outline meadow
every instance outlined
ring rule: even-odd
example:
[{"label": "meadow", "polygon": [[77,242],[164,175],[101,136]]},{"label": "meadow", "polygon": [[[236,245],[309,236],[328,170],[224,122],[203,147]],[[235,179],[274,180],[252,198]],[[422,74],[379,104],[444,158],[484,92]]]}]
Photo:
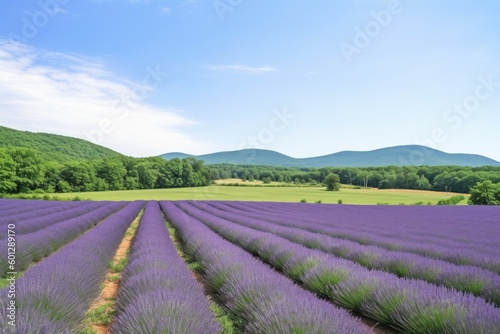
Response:
[{"label": "meadow", "polygon": [[[338,191],[327,191],[321,186],[291,186],[275,183],[268,186],[259,181],[249,182],[235,186],[228,184],[234,184],[233,180],[227,181],[225,185],[219,184],[202,187],[160,189],[88,192],[80,192],[59,194],[49,194],[62,199],[71,199],[78,197],[82,199],[119,201],[146,200],[228,200],[251,201],[298,202],[305,200],[309,203],[320,201],[324,203],[337,204],[340,199],[343,204],[391,204],[395,205],[402,204],[408,205],[419,204],[435,204],[440,200],[449,198],[458,194],[456,193],[397,189],[380,190],[375,188],[364,188],[358,189],[348,186],[344,186]],[[463,205],[467,204],[468,194],[463,194],[466,198],[458,204]]]},{"label": "meadow", "polygon": [[234,333],[271,333],[288,334],[327,333],[335,334],[426,333],[500,333],[500,261],[497,256],[500,234],[498,207],[463,206],[402,206],[346,205],[229,201],[40,201],[0,199],[0,241],[17,250],[0,254],[0,274],[4,286],[0,293],[0,333],[76,333],[80,334],[169,333],[223,334]]}]

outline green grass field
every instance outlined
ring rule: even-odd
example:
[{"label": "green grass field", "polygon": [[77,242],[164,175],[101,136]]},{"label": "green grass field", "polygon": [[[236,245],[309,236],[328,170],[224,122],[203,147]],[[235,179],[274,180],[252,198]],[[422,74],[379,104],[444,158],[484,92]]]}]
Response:
[{"label": "green grass field", "polygon": [[[102,200],[221,200],[260,201],[293,202],[299,202],[304,199],[310,204],[320,200],[323,203],[337,203],[340,198],[344,204],[405,204],[409,205],[421,202],[425,204],[436,204],[439,200],[448,198],[458,194],[452,193],[410,190],[355,189],[344,187],[338,192],[325,191],[325,187],[292,186],[284,187],[269,187],[227,186],[213,185],[205,187],[166,189],[114,191],[51,194],[63,199],[71,199],[77,196],[82,199]],[[467,198],[459,204],[466,204],[469,195],[463,195]]]}]

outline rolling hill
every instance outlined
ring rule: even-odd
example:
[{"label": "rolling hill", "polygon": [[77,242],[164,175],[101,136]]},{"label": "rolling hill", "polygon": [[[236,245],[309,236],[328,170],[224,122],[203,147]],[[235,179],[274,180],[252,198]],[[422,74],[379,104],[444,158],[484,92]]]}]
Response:
[{"label": "rolling hill", "polygon": [[399,166],[410,165],[420,165],[437,166],[442,165],[469,166],[473,167],[490,165],[493,166],[500,166],[500,162],[480,155],[470,154],[454,154],[448,153],[422,146],[414,145],[407,145],[384,148],[370,151],[344,151],[322,156],[307,158],[294,158],[274,151],[257,149],[248,149],[233,151],[220,152],[196,156],[183,153],[168,153],[161,156],[166,159],[191,157],[202,160],[207,164],[238,164],[263,165],[289,167],[373,167],[393,165]]},{"label": "rolling hill", "polygon": [[[233,151],[219,152],[197,156],[178,152],[163,154],[163,158],[167,159],[191,157],[202,160],[207,164],[224,164],[261,165],[289,167],[374,167],[392,165],[400,166],[409,165],[423,165],[436,166],[443,165],[466,166],[500,166],[500,162],[480,155],[470,154],[452,154],[422,146],[414,145],[407,145],[384,148],[370,151],[344,151],[322,156],[307,158],[294,158],[274,151],[258,149],[248,149]],[[53,134],[22,131],[0,126],[0,148],[7,147],[23,147],[35,149],[42,154],[48,160],[63,162],[73,160],[83,160],[122,156],[121,154],[105,147],[81,139]]]},{"label": "rolling hill", "polygon": [[9,147],[22,147],[35,149],[44,156],[47,160],[62,162],[73,160],[80,160],[97,159],[107,157],[121,156],[121,154],[105,147],[97,145],[85,140],[64,136],[45,133],[37,133],[26,131],[22,131],[0,126],[0,148]]}]

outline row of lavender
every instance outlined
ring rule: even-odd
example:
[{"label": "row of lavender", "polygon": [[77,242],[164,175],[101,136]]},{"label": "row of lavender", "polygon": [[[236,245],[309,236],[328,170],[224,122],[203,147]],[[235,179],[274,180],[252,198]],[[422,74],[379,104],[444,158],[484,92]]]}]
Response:
[{"label": "row of lavender", "polygon": [[[310,205],[301,207],[295,203],[283,203],[283,207],[276,203],[269,203],[263,206],[250,203],[247,210],[281,215],[283,209],[298,216],[311,222],[311,214],[315,222],[343,230],[356,225],[356,232],[370,233],[376,236],[395,239],[398,243],[390,245],[397,248],[400,244],[413,243],[441,245],[446,247],[454,245],[458,242],[478,251],[489,253],[500,235],[500,231],[492,230],[496,225],[495,215],[499,208],[491,207],[461,206],[452,208],[443,206],[434,207],[424,206],[405,207],[401,206],[353,206],[346,205],[339,207],[328,205]],[[470,217],[477,217],[480,221],[481,225],[471,225]],[[365,217],[370,217],[369,221]],[[427,233],[432,230],[432,234]]]},{"label": "row of lavender", "polygon": [[169,221],[177,230],[185,243],[184,248],[186,253],[194,258],[200,263],[207,283],[216,295],[218,300],[231,312],[244,319],[246,323],[244,330],[247,333],[354,333],[366,333],[370,332],[364,325],[344,311],[302,289],[243,250],[219,237],[202,223],[181,210],[172,202],[159,202]]},{"label": "row of lavender", "polygon": [[[409,242],[413,241],[440,244],[453,245],[453,242],[462,242],[469,247],[481,249],[495,244],[500,236],[500,231],[490,229],[497,226],[498,221],[497,217],[498,207],[462,206],[452,208],[441,206],[436,207],[422,206],[407,207],[403,206],[364,206],[346,205],[339,207],[328,205],[312,205],[302,206],[298,203],[267,203],[263,205],[255,203],[247,203],[249,211],[272,212],[280,214],[284,210],[306,219],[313,215],[316,222],[326,223],[327,226],[344,227],[356,226],[360,230],[382,236],[395,237],[401,241]],[[479,219],[480,225],[471,225],[470,217],[475,217]],[[369,221],[365,217],[370,217]],[[432,234],[427,233],[432,230]]]},{"label": "row of lavender", "polygon": [[463,266],[450,263],[442,260],[432,259],[415,254],[398,251],[390,251],[374,246],[367,246],[347,240],[332,237],[318,233],[313,233],[299,228],[303,225],[289,220],[286,224],[280,225],[245,215],[243,211],[235,208],[239,204],[212,202],[208,203],[200,202],[193,202],[194,206],[214,215],[227,219],[238,224],[274,234],[293,242],[347,259],[360,264],[370,269],[376,269],[393,273],[401,277],[421,279],[438,285],[442,285],[459,290],[472,293],[500,305],[500,276],[493,272],[473,266]]},{"label": "row of lavender", "polygon": [[[73,333],[78,332],[80,324],[90,304],[100,291],[100,286],[107,271],[107,265],[112,258],[128,227],[144,205],[144,201],[131,202],[90,231],[66,246],[56,253],[30,268],[17,282],[17,295],[15,300],[17,308],[16,327],[12,327],[7,321],[0,323],[0,332],[5,333],[21,333],[25,334],[46,333]],[[0,319],[6,319],[9,312],[7,307],[11,300],[7,298],[6,288],[0,291]]]},{"label": "row of lavender", "polygon": [[252,217],[287,226],[292,224],[310,232],[319,233],[342,239],[353,241],[361,244],[377,246],[389,250],[397,250],[443,260],[460,265],[471,265],[493,271],[500,274],[500,259],[497,255],[498,243],[500,236],[499,219],[500,211],[497,207],[429,207],[367,206],[299,205],[292,203],[261,203],[245,203],[244,207],[240,204],[234,202],[227,204],[245,211]]},{"label": "row of lavender", "polygon": [[[289,216],[304,222],[317,224],[324,227],[335,228],[335,232],[348,238],[353,238],[369,244],[374,242],[383,244],[389,249],[412,248],[408,245],[416,245],[416,252],[421,251],[432,256],[437,252],[426,248],[440,246],[445,249],[459,245],[470,250],[489,255],[496,249],[500,235],[498,227],[498,217],[499,207],[483,207],[473,206],[453,207],[439,206],[435,207],[417,206],[408,207],[402,206],[357,206],[309,205],[301,207],[293,203],[262,203],[262,205],[254,203],[246,203],[244,210],[250,213],[264,213],[276,219],[283,218],[284,209]],[[234,202],[230,205],[238,205],[242,209],[241,203]]]},{"label": "row of lavender", "polygon": [[[216,290],[220,299],[232,312],[247,320],[245,331],[251,333],[273,332],[280,333],[327,333],[368,332],[364,326],[345,312],[299,288],[239,248],[223,240],[200,223],[186,225],[177,220],[179,230],[188,240],[188,248],[206,270],[206,277],[211,287]],[[184,262],[179,257],[171,241],[157,202],[149,202],[133,241],[128,264],[123,273],[123,279],[117,301],[118,313],[110,329],[111,333],[156,332],[183,333],[220,333],[221,329],[209,308],[209,303]],[[128,205],[92,230],[28,270],[17,282],[17,325],[15,329],[6,323],[0,326],[0,331],[6,333],[71,333],[79,331],[82,319],[91,302],[99,293],[99,283],[103,280],[107,264],[112,257],[126,229],[144,204],[137,202]],[[7,292],[4,288],[0,293],[0,317],[5,319],[8,308]],[[174,211],[167,211],[174,221],[177,214],[185,215],[174,207]]]},{"label": "row of lavender", "polygon": [[[15,267],[18,272],[25,270],[29,265],[42,259],[96,225],[107,217],[125,206],[125,202],[100,202],[96,203],[84,203],[78,206],[60,212],[44,214],[39,212],[39,217],[30,219],[16,219],[15,228],[14,228],[16,240],[16,252]],[[8,255],[8,251],[0,252],[0,277],[4,277],[8,271],[9,266]],[[0,245],[8,245],[7,237],[0,238]],[[7,229],[10,225],[4,226],[5,234],[7,233]]]},{"label": "row of lavender", "polygon": [[[343,242],[343,250],[356,245],[350,242],[299,229],[292,208],[285,215],[276,211],[277,204],[224,203],[162,202],[161,206],[173,225],[177,228],[186,243],[186,251],[202,265],[207,282],[227,309],[248,321],[245,330],[250,333],[273,332],[281,333],[300,332],[347,332],[362,333],[367,330],[346,313],[302,290],[238,247],[218,237],[207,226],[239,246],[257,255],[305,287],[344,307],[359,312],[404,332],[416,333],[425,328],[426,332],[487,333],[498,333],[500,326],[498,310],[480,299],[419,281],[400,279],[390,274],[368,270],[351,262],[333,256],[336,244]],[[168,327],[172,330],[177,326],[179,332],[193,331],[203,333],[216,333],[220,330],[214,322],[206,300],[170,241],[157,202],[149,202],[135,239],[118,300],[119,313],[112,327],[112,333],[139,332],[158,332]],[[88,284],[75,280],[71,287],[78,294],[72,301],[67,293],[53,304],[50,298],[56,293],[56,284],[50,286],[46,295],[40,294],[49,275],[46,267],[52,265],[59,271],[71,270],[70,260],[56,267],[62,251],[66,257],[73,244],[84,255],[82,239],[92,247],[103,245],[88,243],[98,230],[110,237],[101,227],[114,218],[116,223],[124,220],[115,214],[97,227],[28,271],[19,282],[29,281],[19,285],[19,291],[35,286],[21,304],[20,312],[23,320],[35,322],[20,328],[25,333],[46,332],[70,333],[76,330],[89,302],[87,292]],[[90,258],[96,265],[85,262],[83,276],[95,277],[95,270],[106,265],[113,253],[107,247],[109,255]],[[381,258],[391,252],[384,253],[383,248],[356,244],[361,248],[346,252],[352,260],[361,259],[373,249]],[[38,207],[20,214],[44,217],[53,215],[48,208]],[[481,292],[489,291],[498,292],[498,287],[481,281]],[[119,227],[111,239],[122,238],[124,232]],[[64,274],[60,277],[54,275],[55,282],[70,278]],[[328,227],[327,219],[317,226]],[[270,221],[251,217],[271,217]],[[68,226],[74,225],[77,221],[67,220]],[[458,277],[457,283],[463,282],[466,277]],[[297,243],[320,250],[307,249]],[[9,333],[9,327],[5,325],[4,332]],[[95,288],[97,279],[90,283]],[[415,254],[406,254],[413,260]],[[5,301],[1,300],[0,307],[5,306]],[[461,269],[448,263],[455,270]],[[36,279],[43,283],[36,286]],[[69,303],[69,308],[64,307],[65,302]]]},{"label": "row of lavender", "polygon": [[23,201],[15,199],[8,199],[0,198],[0,216],[2,220],[12,215],[13,215],[47,209],[49,208],[53,208],[57,210],[61,210],[61,208],[69,208],[74,207],[79,205],[78,202],[38,201]]},{"label": "row of lavender", "polygon": [[221,329],[210,309],[210,304],[202,289],[192,277],[192,273],[178,255],[169,235],[159,205],[155,200],[147,203],[145,211],[133,240],[127,265],[122,274],[122,278],[116,304],[118,313],[114,320],[110,329],[110,333],[206,333],[219,333]]},{"label": "row of lavender", "polygon": [[[5,207],[0,206],[0,226],[5,226],[11,224],[17,224],[29,219],[38,218],[54,213],[58,213],[81,207],[92,202],[48,202],[32,201],[10,200],[6,202],[3,202]],[[94,201],[93,205],[100,204],[95,202]],[[45,205],[40,205],[40,204],[48,203]],[[0,233],[4,233],[1,230]]]},{"label": "row of lavender", "polygon": [[[24,234],[36,231],[51,225],[68,219],[77,217],[83,214],[104,206],[110,202],[83,202],[76,206],[66,207],[60,206],[56,207],[52,206],[49,207],[16,214],[12,214],[2,219],[0,226],[4,226],[14,224],[15,226],[16,234]],[[5,237],[5,230],[0,231],[0,239]]]},{"label": "row of lavender", "polygon": [[275,235],[255,230],[213,215],[186,202],[172,204],[183,210],[186,216],[199,220],[225,238],[250,252],[255,254],[297,282],[314,292],[346,308],[357,312],[406,333],[421,333],[423,328],[430,333],[500,333],[500,310],[482,299],[469,294],[464,294],[448,288],[436,286],[420,280],[403,279],[385,272],[367,269],[350,261],[296,244]]}]

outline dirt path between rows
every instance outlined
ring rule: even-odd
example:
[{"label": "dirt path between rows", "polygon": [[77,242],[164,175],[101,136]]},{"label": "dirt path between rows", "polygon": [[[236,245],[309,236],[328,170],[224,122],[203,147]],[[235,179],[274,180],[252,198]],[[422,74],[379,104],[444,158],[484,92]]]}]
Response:
[{"label": "dirt path between rows", "polygon": [[[352,315],[357,318],[362,322],[369,327],[373,334],[398,334],[398,332],[387,326],[382,325],[375,321],[358,314]],[[212,300],[216,300],[212,298],[212,292],[206,283],[202,274],[198,271],[192,269],[192,276],[197,282],[204,290],[207,295],[211,297]],[[176,238],[172,233],[168,233],[170,234],[170,238],[178,252],[179,256],[185,261],[187,266],[187,260],[185,255],[182,251],[182,246],[181,241]],[[270,270],[275,270],[275,268],[269,266]],[[257,259],[261,261],[258,257]]]},{"label": "dirt path between rows", "polygon": [[[94,301],[89,308],[88,314],[94,312],[100,308],[105,307],[104,313],[112,313],[114,310],[114,302],[120,287],[121,273],[119,272],[114,272],[111,268],[106,275],[106,277],[102,285],[102,289],[100,294]],[[116,252],[112,261],[115,266],[126,259],[128,250],[129,250],[134,236],[138,226],[144,210],[142,210],[127,230],[125,235]],[[111,323],[104,324],[100,323],[92,323],[87,322],[87,327],[91,327],[97,334],[107,334]]]}]

